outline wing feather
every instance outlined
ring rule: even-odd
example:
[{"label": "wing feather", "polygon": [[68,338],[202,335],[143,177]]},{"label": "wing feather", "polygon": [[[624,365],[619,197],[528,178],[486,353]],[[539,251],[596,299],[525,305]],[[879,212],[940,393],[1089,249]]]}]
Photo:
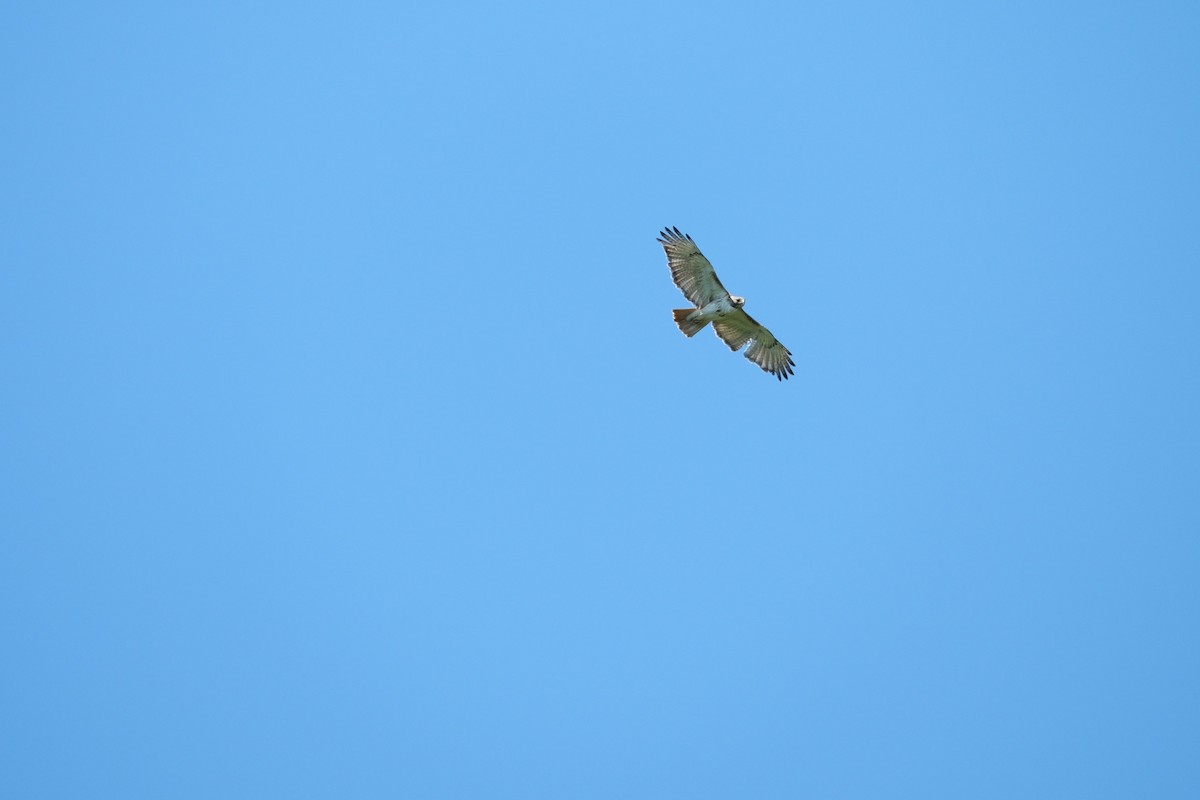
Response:
[{"label": "wing feather", "polygon": [[790,351],[765,328],[742,310],[737,311],[713,322],[714,332],[735,352],[750,340],[751,344],[745,352],[745,356],[765,371],[776,376],[780,380],[788,378],[793,372],[794,363],[790,357]]},{"label": "wing feather", "polygon": [[666,254],[674,282],[689,301],[697,307],[701,307],[721,297],[727,297],[728,293],[719,281],[711,264],[698,248],[689,235],[682,234],[677,228],[666,228],[661,232],[658,240],[662,245]]}]

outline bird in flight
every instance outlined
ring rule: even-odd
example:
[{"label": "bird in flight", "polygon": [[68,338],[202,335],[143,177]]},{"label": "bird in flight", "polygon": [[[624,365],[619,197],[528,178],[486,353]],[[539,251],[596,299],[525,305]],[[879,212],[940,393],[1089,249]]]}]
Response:
[{"label": "bird in flight", "polygon": [[663,246],[674,282],[695,308],[673,310],[674,321],[689,339],[711,322],[718,337],[735,352],[750,341],[744,356],[781,381],[793,374],[791,354],[771,333],[743,310],[746,298],[730,295],[721,284],[710,262],[699,250],[690,235],[682,234],[677,227],[663,229],[658,240]]}]

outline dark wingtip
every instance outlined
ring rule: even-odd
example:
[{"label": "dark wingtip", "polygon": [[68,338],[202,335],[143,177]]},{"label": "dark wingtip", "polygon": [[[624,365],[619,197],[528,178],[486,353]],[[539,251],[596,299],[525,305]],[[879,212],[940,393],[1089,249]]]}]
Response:
[{"label": "dark wingtip", "polygon": [[673,240],[686,240],[695,243],[690,234],[685,234],[676,226],[667,226],[664,230],[660,232],[660,236]]}]

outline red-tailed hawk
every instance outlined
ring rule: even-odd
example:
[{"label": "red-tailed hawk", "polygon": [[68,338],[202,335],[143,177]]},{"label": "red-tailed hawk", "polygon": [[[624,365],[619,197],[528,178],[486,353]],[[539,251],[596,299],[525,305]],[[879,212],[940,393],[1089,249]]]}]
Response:
[{"label": "red-tailed hawk", "polygon": [[662,230],[658,240],[663,246],[675,284],[696,308],[673,310],[674,320],[682,332],[690,338],[711,322],[717,336],[735,352],[750,341],[744,356],[781,380],[793,375],[791,353],[766,329],[743,311],[745,298],[730,295],[721,284],[710,262],[702,254],[690,236],[683,234],[676,227]]}]

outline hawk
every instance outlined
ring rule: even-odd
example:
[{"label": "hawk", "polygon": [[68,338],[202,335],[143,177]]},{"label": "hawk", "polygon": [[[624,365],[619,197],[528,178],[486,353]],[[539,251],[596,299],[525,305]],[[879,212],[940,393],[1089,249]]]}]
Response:
[{"label": "hawk", "polygon": [[677,227],[663,229],[658,240],[663,246],[674,282],[695,308],[673,310],[674,321],[689,339],[711,322],[718,337],[735,352],[750,341],[744,356],[781,381],[794,374],[790,351],[767,330],[744,311],[745,298],[730,295],[721,284],[710,262],[699,250],[690,235],[682,234]]}]

